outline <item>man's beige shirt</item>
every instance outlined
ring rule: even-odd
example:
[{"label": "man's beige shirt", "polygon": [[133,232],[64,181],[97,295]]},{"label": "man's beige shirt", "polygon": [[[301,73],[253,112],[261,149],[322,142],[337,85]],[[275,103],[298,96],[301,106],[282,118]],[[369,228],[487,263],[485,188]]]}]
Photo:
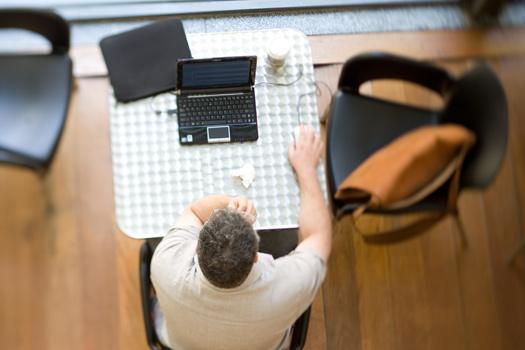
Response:
[{"label": "man's beige shirt", "polygon": [[228,289],[215,287],[205,277],[199,267],[196,252],[199,229],[191,226],[172,229],[164,238],[155,251],[151,266],[151,278],[155,288],[160,306],[165,318],[164,330],[167,334],[169,345],[175,350],[191,349],[236,350],[234,349],[263,350],[286,348],[289,328],[311,303],[324,278],[326,268],[323,260],[312,251],[306,249],[294,251],[288,255],[274,260],[271,255],[259,253],[258,261],[254,265],[248,277],[239,287]]}]

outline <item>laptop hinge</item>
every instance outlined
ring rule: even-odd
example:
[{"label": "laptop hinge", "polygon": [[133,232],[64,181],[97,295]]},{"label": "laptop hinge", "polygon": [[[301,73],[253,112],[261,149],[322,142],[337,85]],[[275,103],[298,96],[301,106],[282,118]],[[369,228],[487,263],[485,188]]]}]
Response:
[{"label": "laptop hinge", "polygon": [[253,90],[253,86],[244,86],[242,87],[222,88],[200,89],[186,89],[182,90],[182,89],[176,91],[177,96],[178,95],[186,95],[193,94],[191,95],[200,94],[223,94],[232,93],[245,92],[249,92]]}]

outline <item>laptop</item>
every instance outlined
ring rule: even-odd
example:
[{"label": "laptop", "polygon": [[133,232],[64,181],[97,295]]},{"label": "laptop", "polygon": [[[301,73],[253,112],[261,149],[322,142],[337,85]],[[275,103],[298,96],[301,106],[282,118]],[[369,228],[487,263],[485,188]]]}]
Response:
[{"label": "laptop", "polygon": [[177,109],[179,132],[179,141],[182,145],[203,144],[225,142],[237,142],[254,141],[258,139],[258,131],[254,88],[257,60],[257,56],[243,56],[239,57],[226,57],[202,59],[183,59],[177,61]]}]

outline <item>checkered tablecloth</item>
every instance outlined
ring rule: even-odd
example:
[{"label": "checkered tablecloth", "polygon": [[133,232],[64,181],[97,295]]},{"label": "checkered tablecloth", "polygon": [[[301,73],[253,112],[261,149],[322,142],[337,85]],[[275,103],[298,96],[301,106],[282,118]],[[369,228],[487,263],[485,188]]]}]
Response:
[{"label": "checkered tablecloth", "polygon": [[[278,29],[248,32],[188,34],[188,41],[194,58],[246,55],[258,55],[258,60],[255,92],[259,127],[259,138],[257,142],[186,146],[179,145],[175,95],[167,93],[130,103],[117,103],[111,91],[109,98],[114,190],[117,222],[121,230],[130,237],[141,239],[163,236],[186,206],[195,200],[209,194],[243,195],[253,200],[258,212],[257,229],[296,227],[299,207],[299,191],[294,174],[287,161],[287,150],[295,128],[300,122],[312,124],[318,131],[319,127],[313,67],[309,43],[304,33],[289,29]],[[283,38],[291,42],[291,50],[284,67],[276,72],[266,63],[266,47],[279,38]],[[252,164],[256,172],[255,180],[249,188],[244,188],[239,179],[231,176],[231,171],[247,164]],[[288,86],[269,85],[263,82],[288,83],[303,75],[297,82]],[[325,193],[325,178],[320,166],[318,174]]]}]

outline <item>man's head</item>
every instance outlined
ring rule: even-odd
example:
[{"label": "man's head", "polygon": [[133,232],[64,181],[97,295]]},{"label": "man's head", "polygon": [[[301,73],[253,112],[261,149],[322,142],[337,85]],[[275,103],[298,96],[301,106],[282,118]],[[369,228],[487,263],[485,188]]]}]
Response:
[{"label": "man's head", "polygon": [[226,288],[233,288],[239,286],[246,278],[250,272],[255,261],[258,248],[259,238],[252,226],[245,218],[245,217],[235,210],[229,209],[222,209],[214,212],[210,217],[203,227],[200,233],[197,249],[197,253],[200,267],[207,280],[217,287]]}]

